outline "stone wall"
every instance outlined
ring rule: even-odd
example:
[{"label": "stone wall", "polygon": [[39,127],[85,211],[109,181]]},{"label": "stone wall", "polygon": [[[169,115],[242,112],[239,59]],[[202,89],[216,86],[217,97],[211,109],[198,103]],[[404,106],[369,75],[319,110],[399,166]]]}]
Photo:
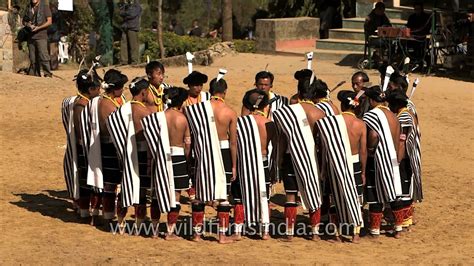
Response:
[{"label": "stone wall", "polygon": [[8,21],[8,11],[0,11],[0,71],[6,71],[13,72],[13,38]]},{"label": "stone wall", "polygon": [[258,19],[256,23],[256,41],[257,39],[256,47],[257,51],[279,51],[287,48],[308,47],[315,47],[315,40],[319,38],[319,29],[320,23],[319,18],[303,17],[299,17],[297,18],[289,18],[267,19]]}]

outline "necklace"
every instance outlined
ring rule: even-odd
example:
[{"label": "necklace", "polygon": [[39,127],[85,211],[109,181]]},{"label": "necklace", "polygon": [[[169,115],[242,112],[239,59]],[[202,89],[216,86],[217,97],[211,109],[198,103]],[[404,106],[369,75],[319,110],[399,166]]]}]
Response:
[{"label": "necklace", "polygon": [[409,112],[408,108],[405,107],[403,108],[398,112],[397,117],[400,117],[403,112],[405,112],[409,113]]},{"label": "necklace", "polygon": [[105,94],[101,95],[106,99],[110,100],[117,108],[121,106],[120,105],[116,100],[109,96]]},{"label": "necklace", "polygon": [[314,102],[310,100],[305,100],[307,99],[303,100],[299,100],[299,103],[307,103],[313,105],[314,105]]},{"label": "necklace", "polygon": [[326,102],[329,103],[329,100],[327,98],[323,98],[319,100],[318,99],[318,103],[322,103]]},{"label": "necklace", "polygon": [[256,110],[255,109],[252,113],[256,115],[260,115],[264,117],[267,117],[266,113],[262,111]]},{"label": "necklace", "polygon": [[194,97],[189,96],[187,100],[186,101],[186,106],[189,106],[194,104],[197,103],[201,102],[201,94],[199,94],[195,103],[191,100]]},{"label": "necklace", "polygon": [[216,96],[211,96],[211,100],[212,99],[219,101],[223,101],[221,102],[225,103],[225,101],[222,97]]},{"label": "necklace", "polygon": [[177,107],[172,107],[171,109],[176,111],[181,112],[181,110]]},{"label": "necklace", "polygon": [[354,113],[350,112],[342,112],[342,114],[345,114],[350,115],[356,117],[356,115]]},{"label": "necklace", "polygon": [[133,100],[129,101],[133,104],[138,104],[145,108],[146,108],[145,104],[139,101]]},{"label": "necklace", "polygon": [[163,110],[163,99],[162,101],[163,93],[163,92],[160,86],[160,91],[157,90],[156,87],[150,84],[149,89],[150,90],[153,97],[153,100],[158,112],[164,111]]},{"label": "necklace", "polygon": [[78,96],[82,98],[87,100],[87,101],[91,100],[89,98],[79,92],[78,93],[77,92]]},{"label": "necklace", "polygon": [[386,110],[390,111],[390,109],[388,107],[381,104],[377,105],[375,108],[385,109]]}]

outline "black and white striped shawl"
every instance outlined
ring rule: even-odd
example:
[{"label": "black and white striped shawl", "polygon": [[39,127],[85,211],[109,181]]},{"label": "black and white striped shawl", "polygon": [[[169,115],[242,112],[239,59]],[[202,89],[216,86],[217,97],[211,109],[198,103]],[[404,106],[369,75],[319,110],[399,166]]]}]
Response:
[{"label": "black and white striped shawl", "polygon": [[141,121],[147,143],[153,158],[154,167],[151,175],[152,179],[153,189],[158,202],[158,205],[162,213],[169,212],[171,208],[176,207],[176,202],[174,184],[174,176],[171,155],[171,150],[169,142],[169,137],[166,117],[164,112],[156,112],[143,118]]},{"label": "black and white striped shawl", "polygon": [[288,140],[288,145],[296,175],[296,177],[304,205],[312,211],[320,208],[321,204],[321,194],[316,157],[315,143],[311,128],[309,124],[304,110],[300,104],[294,104],[292,105],[283,107],[274,112],[274,120],[279,130],[285,134]]},{"label": "black and white striped shawl", "polygon": [[122,204],[123,207],[128,207],[139,203],[140,185],[137,151],[137,147],[135,139],[135,132],[132,115],[132,107],[130,102],[127,102],[107,117],[107,126],[112,140],[116,148],[118,157],[121,163],[123,172],[121,184]]},{"label": "black and white striped shawl", "polygon": [[268,118],[272,120],[273,112],[285,106],[288,106],[289,104],[289,100],[287,97],[277,94],[273,92],[270,92],[270,96],[269,103],[270,109],[268,114]]},{"label": "black and white striped shawl", "polygon": [[260,135],[255,119],[251,114],[247,116],[239,117],[237,121],[237,130],[238,134],[237,143],[237,176],[240,181],[245,216],[247,224],[265,223],[269,223],[268,201],[265,182],[265,175],[261,148]]},{"label": "black and white striped shawl", "polygon": [[196,160],[195,170],[196,192],[196,199],[203,201],[211,201],[220,199],[227,200],[226,180],[225,170],[221,153],[220,146],[213,110],[210,102],[207,101],[187,106],[184,110],[190,126],[193,140],[193,149]]},{"label": "black and white striped shawl", "polygon": [[324,112],[326,116],[332,116],[336,115],[336,114],[333,109],[330,103],[326,102],[320,102],[314,105],[316,106],[316,107]]},{"label": "black and white striped shawl", "polygon": [[409,131],[406,140],[406,149],[408,154],[410,158],[410,164],[412,172],[412,188],[410,189],[411,197],[413,200],[421,202],[423,199],[422,181],[421,174],[421,150],[419,128],[411,114],[406,111],[402,111],[404,112],[399,113],[398,118],[402,128],[409,127]]},{"label": "black and white striped shawl", "polygon": [[409,111],[413,113],[416,119],[418,119],[416,107],[414,103],[414,102],[409,99],[408,100],[407,107]]},{"label": "black and white striped shawl", "polygon": [[337,212],[338,221],[343,224],[349,224],[359,226],[362,224],[362,216],[355,180],[350,141],[345,121],[342,115],[328,116],[316,122],[322,142],[323,164],[327,164],[332,170],[332,174],[329,177],[331,184],[331,190]]},{"label": "black and white striped shawl", "polygon": [[62,112],[62,120],[63,124],[66,134],[66,140],[67,140],[65,153],[63,162],[63,166],[64,176],[68,193],[70,198],[77,199],[79,198],[79,183],[77,170],[78,170],[77,152],[76,139],[73,118],[73,111],[74,103],[77,97],[78,96],[72,96],[64,99],[62,103],[61,114]]},{"label": "black and white striped shawl", "polygon": [[402,195],[401,181],[396,151],[388,122],[384,112],[378,108],[375,108],[365,114],[363,118],[364,121],[370,129],[375,131],[378,136],[378,143],[375,152],[375,178],[377,197],[380,203],[392,202]]},{"label": "black and white striped shawl", "polygon": [[98,116],[99,116],[98,106],[100,101],[100,97],[93,97],[85,107],[81,114],[81,118],[80,120],[85,160],[87,165],[87,184],[95,188],[99,191],[104,188],[103,180],[101,150],[100,129]]}]

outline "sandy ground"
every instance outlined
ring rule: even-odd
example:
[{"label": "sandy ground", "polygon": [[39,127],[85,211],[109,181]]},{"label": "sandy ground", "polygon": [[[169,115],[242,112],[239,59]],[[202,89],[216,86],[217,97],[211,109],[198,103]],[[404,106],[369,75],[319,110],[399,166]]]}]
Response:
[{"label": "sandy ground", "polygon": [[[62,168],[65,138],[60,116],[60,105],[63,98],[76,93],[72,78],[75,70],[61,70],[54,73],[62,78],[45,79],[0,72],[0,142],[0,207],[1,211],[0,264],[65,263],[216,263],[249,264],[266,263],[270,264],[345,263],[451,263],[474,264],[473,184],[473,116],[474,84],[445,78],[423,77],[414,98],[421,122],[423,155],[423,173],[425,200],[417,209],[419,223],[399,241],[385,236],[374,242],[364,237],[359,245],[345,243],[333,244],[326,241],[314,242],[298,237],[291,243],[283,243],[275,239],[264,242],[249,238],[231,245],[218,245],[212,234],[206,242],[198,244],[186,240],[173,242],[142,237],[120,236],[81,223],[71,209],[71,203],[66,197]],[[253,86],[253,75],[269,63],[268,69],[275,74],[274,90],[285,95],[293,94],[296,82],[293,78],[294,71],[306,65],[303,57],[240,54],[219,59],[210,67],[195,67],[213,77],[221,66],[229,70],[226,78],[230,86],[227,102],[236,110],[240,110],[241,98],[245,90]],[[349,81],[350,75],[356,70],[329,62],[314,62],[318,76],[332,86],[343,80]],[[182,85],[182,78],[187,72],[186,67],[166,68],[167,83]],[[122,68],[130,78],[144,74],[144,69]],[[274,217],[281,220],[283,208],[279,205],[273,213]],[[185,218],[190,216],[187,206],[181,213]],[[373,81],[379,81],[374,71],[370,72]],[[214,212],[209,210],[207,218],[211,218]],[[282,193],[282,186],[278,185],[277,192]],[[298,221],[306,221],[302,215]]]}]

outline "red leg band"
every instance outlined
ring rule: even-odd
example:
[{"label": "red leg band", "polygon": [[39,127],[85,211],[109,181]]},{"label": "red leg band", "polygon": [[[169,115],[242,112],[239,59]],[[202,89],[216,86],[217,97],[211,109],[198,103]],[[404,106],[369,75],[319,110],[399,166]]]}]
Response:
[{"label": "red leg band", "polygon": [[204,212],[193,212],[192,215],[192,223],[193,227],[200,226],[204,225],[203,224],[204,216]]},{"label": "red leg band", "polygon": [[237,224],[243,224],[244,222],[244,209],[243,204],[236,204],[234,208],[234,223]]},{"label": "red leg band", "polygon": [[370,212],[370,229],[372,229],[376,230],[380,229],[381,224],[382,216],[383,213],[379,212],[381,213],[374,212]]},{"label": "red leg band", "polygon": [[168,213],[167,220],[168,225],[175,224],[176,224],[179,216],[179,211],[172,211]]},{"label": "red leg band", "polygon": [[226,230],[228,228],[229,222],[229,212],[218,212],[219,225],[219,229],[224,230]]},{"label": "red leg band", "polygon": [[321,217],[321,209],[318,209],[318,210],[311,212],[310,215],[311,226],[316,226],[320,223]]},{"label": "red leg band", "polygon": [[296,219],[297,211],[297,207],[291,206],[286,206],[284,212],[285,212],[285,216],[286,220],[287,228],[294,228],[294,226]]}]

